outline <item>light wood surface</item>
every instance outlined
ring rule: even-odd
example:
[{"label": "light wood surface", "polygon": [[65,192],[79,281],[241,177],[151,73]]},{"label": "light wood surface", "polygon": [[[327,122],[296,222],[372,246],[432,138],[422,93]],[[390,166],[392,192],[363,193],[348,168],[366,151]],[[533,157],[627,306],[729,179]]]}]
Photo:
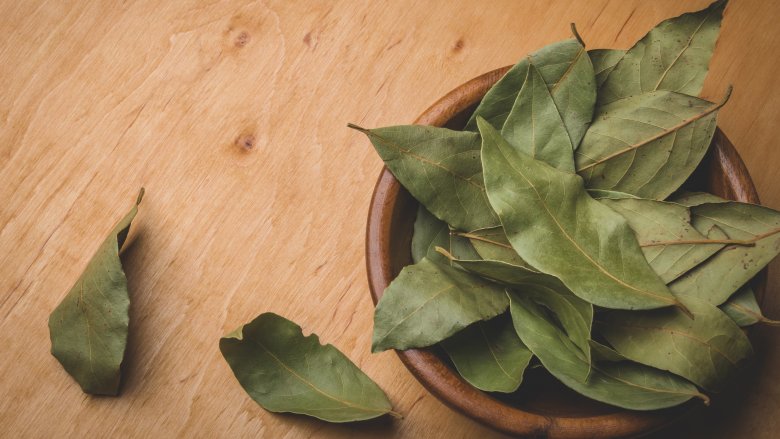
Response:
[{"label": "light wood surface", "polygon": [[[369,127],[410,122],[439,96],[478,74],[511,63],[529,51],[569,36],[568,22],[575,22],[589,47],[628,47],[659,20],[707,5],[708,0],[634,1],[606,0],[469,2],[427,1],[183,1],[85,2],[1,0],[0,5],[0,374],[0,437],[340,437],[498,437],[489,430],[453,412],[429,395],[411,376],[392,352],[370,355],[372,308],[366,281],[363,240],[367,206],[382,163],[364,138],[344,127],[348,121]],[[262,411],[241,389],[217,349],[219,336],[265,311],[281,313],[340,349],[382,386],[405,419],[346,426]],[[142,184],[148,191],[134,225],[134,243],[125,256],[131,294],[131,334],[122,393],[118,398],[85,396],[49,353],[48,315],[70,288],[107,232],[129,207]],[[735,91],[718,122],[744,158],[765,205],[780,209],[780,150],[776,145],[780,90],[777,86],[780,5],[761,0],[733,0],[726,13],[724,27],[703,95],[716,100],[731,83]],[[754,334],[757,360],[737,393],[681,427],[688,435],[715,437],[773,437],[780,427],[780,329],[760,328]],[[780,269],[771,270],[765,313],[780,318]]]}]

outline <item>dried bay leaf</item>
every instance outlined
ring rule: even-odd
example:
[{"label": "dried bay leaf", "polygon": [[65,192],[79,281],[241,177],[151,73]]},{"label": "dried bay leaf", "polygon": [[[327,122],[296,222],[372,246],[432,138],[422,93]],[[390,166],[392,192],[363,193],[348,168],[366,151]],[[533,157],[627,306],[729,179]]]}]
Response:
[{"label": "dried bay leaf", "polygon": [[488,204],[483,181],[480,154],[481,142],[478,133],[457,131],[429,126],[411,125],[386,127],[368,130],[351,124],[349,126],[366,134],[389,169],[402,185],[435,216],[455,228],[461,230],[471,230],[499,225],[499,220]]},{"label": "dried bay leaf", "polygon": [[387,414],[399,415],[392,411],[392,406],[383,391],[342,353],[332,345],[321,345],[317,335],[303,336],[300,326],[274,313],[265,313],[220,340],[219,349],[244,390],[262,407],[273,412],[287,412],[308,415],[326,421],[338,423],[371,419]]},{"label": "dried bay leaf", "polygon": [[713,103],[697,98],[669,91],[653,91],[624,98],[598,108],[592,123],[575,154],[577,172],[583,177],[586,186],[591,189],[605,189],[629,193],[643,198],[663,200],[680,187],[698,165],[708,149],[715,131],[717,111],[728,101],[728,95],[719,103]]},{"label": "dried bay leaf", "polygon": [[644,199],[604,199],[600,201],[622,215],[634,231],[643,252],[650,265],[665,283],[669,283],[691,269],[695,267],[726,245],[725,243],[711,239],[701,234],[691,223],[690,211],[687,207],[678,204]]},{"label": "dried bay leaf", "polygon": [[[770,208],[752,204],[721,200],[717,202],[708,202],[691,207],[694,227],[701,231],[715,228],[725,233],[732,244],[726,246],[710,258],[678,279],[670,285],[670,289],[680,297],[692,297],[707,301],[716,306],[722,304],[738,289],[745,284],[780,253],[780,213]],[[712,199],[712,195],[704,197],[700,195],[698,199]]]},{"label": "dried bay leaf", "polygon": [[127,343],[129,320],[129,298],[126,278],[119,255],[144,193],[142,187],[134,206],[114,228],[95,253],[77,282],[49,317],[49,325],[52,353],[67,371],[79,384],[85,393],[104,395],[118,395],[121,378],[121,367],[124,357]]},{"label": "dried bay leaf", "polygon": [[743,327],[749,326],[759,322],[774,326],[780,326],[780,322],[766,318],[762,313],[756,299],[754,291],[748,286],[744,286],[734,294],[724,303],[719,308],[735,322],[738,326]]},{"label": "dried bay leaf", "polygon": [[416,264],[426,257],[432,261],[440,263],[449,261],[434,250],[438,246],[444,246],[449,247],[449,242],[450,230],[448,225],[437,218],[427,211],[424,206],[420,205],[417,212],[412,239],[411,248],[412,260]]},{"label": "dried bay leaf", "polygon": [[661,90],[667,90],[694,96],[700,94],[720,29],[723,14],[727,1],[721,0],[713,3],[705,9],[663,21],[629,49],[607,76],[599,90],[598,102],[599,106],[611,103],[630,96]]},{"label": "dried bay leaf", "polygon": [[515,150],[484,120],[480,118],[479,125],[483,140],[482,157],[487,193],[492,206],[500,218],[512,246],[522,258],[538,270],[556,276],[576,295],[593,304],[609,308],[634,309],[648,309],[680,304],[648,264],[629,226],[621,216],[588,195],[578,175],[562,172]]},{"label": "dried bay leaf", "polygon": [[530,64],[527,70],[527,76],[501,131],[501,135],[512,145],[522,152],[563,171],[574,172],[573,150],[574,146],[564,125],[554,101],[541,75],[534,65]]},{"label": "dried bay leaf", "polygon": [[498,227],[481,229],[466,233],[459,233],[460,236],[468,239],[475,250],[482,259],[503,262],[509,264],[533,269],[515,251],[512,247],[507,238],[503,227]]},{"label": "dried bay leaf", "polygon": [[464,128],[470,131],[477,131],[477,117],[483,117],[493,126],[503,129],[528,74],[529,66],[535,66],[547,87],[568,133],[572,144],[577,145],[584,134],[591,119],[596,98],[595,85],[595,77],[590,59],[580,41],[574,38],[548,45],[522,59],[505,74],[486,94]]},{"label": "dried bay leaf", "polygon": [[613,49],[594,49],[587,51],[592,63],[595,75],[595,79],[597,88],[600,88],[616,65],[622,59],[626,52],[625,50]]},{"label": "dried bay leaf", "polygon": [[471,324],[481,320],[487,320],[500,314],[506,310],[508,303],[503,287],[446,264],[436,264],[426,258],[416,264],[404,267],[401,272],[386,289],[375,310],[372,352],[378,352],[393,348],[400,350],[433,345],[453,335]]},{"label": "dried bay leaf", "polygon": [[533,355],[517,336],[510,318],[506,314],[487,321],[483,321],[473,324],[442,342],[442,346],[452,361],[460,375],[473,386],[484,391],[511,393],[518,389],[522,381],[523,374]]},{"label": "dried bay leaf", "polygon": [[[510,310],[514,326],[520,338],[549,372],[569,388],[587,397],[609,404],[633,410],[652,410],[678,405],[694,397],[698,397],[708,401],[707,397],[699,392],[693,384],[670,373],[636,363],[623,361],[601,363],[592,365],[561,328],[553,322],[540,304],[513,292],[510,296]],[[603,355],[602,350],[594,349],[598,356]],[[577,377],[588,376],[587,381],[582,381]]]},{"label": "dried bay leaf", "polygon": [[598,330],[619,353],[632,360],[677,374],[705,389],[716,391],[720,390],[724,381],[752,352],[752,348],[745,334],[731,319],[715,306],[702,300],[686,298],[684,303],[692,314],[693,319],[676,309],[666,309],[635,312],[617,311],[606,313],[599,318]]}]

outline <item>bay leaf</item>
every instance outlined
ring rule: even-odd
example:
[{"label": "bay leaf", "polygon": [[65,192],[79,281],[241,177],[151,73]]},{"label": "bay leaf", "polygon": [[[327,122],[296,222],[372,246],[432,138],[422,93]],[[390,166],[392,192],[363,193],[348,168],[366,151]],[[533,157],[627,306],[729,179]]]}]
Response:
[{"label": "bay leaf", "polygon": [[488,120],[490,124],[500,129],[504,127],[527,76],[530,64],[536,67],[548,88],[573,145],[577,145],[584,134],[591,119],[596,98],[595,85],[595,77],[590,59],[580,41],[575,38],[548,45],[518,61],[486,94],[465,126],[464,130],[477,131],[477,116]]},{"label": "bay leaf", "polygon": [[512,247],[507,238],[503,227],[496,227],[476,230],[466,233],[459,233],[459,236],[469,239],[471,244],[482,259],[498,261],[512,265],[521,266],[532,270],[534,269],[522,259]]},{"label": "bay leaf", "polygon": [[622,59],[626,52],[625,50],[613,49],[592,49],[587,51],[592,63],[595,75],[595,79],[597,88],[600,88],[616,65]]},{"label": "bay leaf", "polygon": [[599,90],[598,105],[605,105],[627,97],[649,92],[663,90],[672,91],[689,95],[698,95],[701,91],[719,32],[723,14],[727,0],[718,0],[703,10],[685,14],[666,20],[659,24],[627,51],[607,77]]},{"label": "bay leaf", "polygon": [[614,362],[629,361],[626,357],[616,351],[612,348],[596,341],[590,339],[590,343],[593,359],[594,361],[599,362]]},{"label": "bay leaf", "polygon": [[733,320],[738,326],[743,327],[749,326],[759,322],[774,326],[780,326],[780,322],[766,318],[762,313],[756,299],[753,289],[748,286],[743,286],[724,303],[720,305],[720,309]]},{"label": "bay leaf", "polygon": [[738,289],[753,277],[780,253],[780,213],[770,208],[752,204],[721,200],[714,203],[708,202],[691,207],[693,225],[699,230],[708,230],[715,227],[726,234],[731,243],[707,260],[672,283],[669,288],[680,297],[692,297],[707,301],[716,306],[722,304]]},{"label": "bay leaf", "polygon": [[460,375],[473,386],[484,391],[508,393],[516,391],[522,382],[523,374],[532,357],[531,353],[518,337],[508,315],[502,315],[493,319],[475,323],[442,342],[442,346],[452,361]]},{"label": "bay leaf", "polygon": [[588,194],[595,199],[620,199],[631,198],[638,199],[638,197],[634,195],[623,192],[609,190],[597,189],[587,189]]},{"label": "bay leaf", "polygon": [[265,313],[219,340],[220,351],[239,382],[252,399],[265,409],[274,412],[287,412],[308,415],[322,420],[338,423],[371,419],[387,414],[399,415],[393,412],[391,404],[380,387],[334,346],[320,344],[318,335],[303,336],[300,326],[274,313]]},{"label": "bay leaf", "polygon": [[669,283],[701,263],[726,245],[718,240],[710,239],[699,232],[691,223],[691,216],[688,208],[679,204],[645,199],[602,199],[603,203],[622,215],[634,232],[645,256],[651,266],[665,283]]},{"label": "bay leaf", "polygon": [[393,348],[401,350],[432,345],[446,339],[471,324],[481,320],[487,320],[500,314],[506,310],[508,303],[503,287],[446,264],[437,264],[425,258],[420,263],[404,267],[401,272],[386,289],[375,309],[372,352],[378,352]]},{"label": "bay leaf", "polygon": [[349,123],[350,127],[366,134],[387,167],[405,188],[436,217],[459,230],[471,230],[499,225],[498,219],[488,203],[484,187],[480,157],[480,139],[478,133],[457,131],[430,126],[408,125],[379,128],[369,130]]},{"label": "bay leaf", "polygon": [[414,263],[420,262],[425,256],[432,261],[440,263],[449,261],[445,257],[435,251],[435,247],[440,246],[449,248],[450,230],[448,225],[431,214],[424,206],[420,205],[417,212],[412,239],[411,248],[412,259]]},{"label": "bay leaf", "polygon": [[522,152],[563,171],[574,172],[573,145],[556,105],[541,75],[534,65],[530,64],[527,70],[527,76],[501,131],[501,135],[512,145]]},{"label": "bay leaf", "polygon": [[632,360],[677,374],[705,389],[715,391],[721,390],[723,383],[752,352],[752,348],[745,334],[731,319],[715,306],[707,302],[687,297],[684,303],[693,315],[693,319],[676,309],[666,309],[634,312],[616,311],[606,313],[599,318],[598,330],[618,352]]},{"label": "bay leaf", "polygon": [[74,286],[49,316],[49,325],[52,354],[78,383],[85,393],[103,395],[118,395],[121,378],[121,368],[127,345],[130,300],[127,288],[127,281],[119,255],[144,193],[142,188],[134,205],[112,230],[93,256]]},{"label": "bay leaf", "polygon": [[608,308],[643,309],[680,305],[663,282],[653,271],[645,259],[631,229],[621,216],[588,195],[583,186],[581,178],[575,174],[565,173],[515,150],[484,120],[480,118],[479,125],[483,139],[482,156],[487,192],[491,205],[500,218],[511,245],[523,259],[538,270],[559,278],[574,294],[591,303]]},{"label": "bay leaf", "polygon": [[593,189],[605,189],[629,193],[643,198],[663,200],[680,187],[698,165],[708,149],[715,131],[717,111],[728,101],[728,95],[719,103],[713,103],[697,98],[669,91],[653,91],[629,96],[598,108],[593,121],[575,154],[577,172],[583,177],[586,187]]},{"label": "bay leaf", "polygon": [[525,265],[516,265],[502,261],[479,259],[468,259],[458,258],[442,248],[438,246],[437,251],[451,262],[469,272],[486,279],[499,283],[507,285],[519,285],[533,281],[536,279],[550,276],[539,272]]},{"label": "bay leaf", "polygon": [[729,201],[713,194],[702,192],[683,192],[674,198],[673,202],[686,206],[692,207],[707,203],[725,203]]},{"label": "bay leaf", "polygon": [[[621,361],[615,362],[606,362],[592,365],[561,328],[552,321],[541,305],[513,292],[510,296],[510,309],[513,322],[519,337],[549,372],[569,388],[589,398],[619,407],[635,410],[652,410],[679,405],[695,397],[708,401],[707,397],[699,392],[693,384],[673,374],[632,362]],[[582,381],[579,377],[590,375],[587,381]],[[596,350],[601,356],[601,350]]]}]

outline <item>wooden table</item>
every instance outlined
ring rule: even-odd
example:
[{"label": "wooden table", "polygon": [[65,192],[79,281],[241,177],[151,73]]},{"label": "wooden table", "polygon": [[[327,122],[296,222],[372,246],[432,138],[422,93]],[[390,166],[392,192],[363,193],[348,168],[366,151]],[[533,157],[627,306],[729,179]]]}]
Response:
[{"label": "wooden table", "polygon": [[[0,436],[15,437],[312,437],[494,437],[493,432],[446,408],[417,383],[392,352],[369,354],[372,313],[364,266],[364,228],[371,191],[382,164],[364,137],[344,127],[348,121],[371,127],[408,122],[445,92],[482,72],[508,64],[547,43],[569,37],[569,22],[574,22],[590,47],[628,47],[660,19],[703,7],[710,0],[630,1],[615,0],[466,2],[250,1],[76,1],[2,0],[0,4],[0,374]],[[243,392],[218,351],[218,337],[266,310],[283,314],[342,350],[383,387],[405,419],[347,426],[264,412]],[[132,300],[132,331],[121,398],[85,396],[51,355],[46,318],[77,278],[106,233],[130,206],[139,187],[147,188],[126,262]],[[775,135],[780,114],[780,89],[777,85],[780,5],[758,0],[732,1],[703,96],[718,99],[730,83],[734,94],[718,121],[744,158],[765,204],[780,209],[780,154]],[[716,437],[771,437],[780,428],[780,329],[760,328],[754,332],[758,357],[739,394],[687,423],[685,431]],[[765,310],[771,316],[780,317],[779,278],[774,269]]]}]

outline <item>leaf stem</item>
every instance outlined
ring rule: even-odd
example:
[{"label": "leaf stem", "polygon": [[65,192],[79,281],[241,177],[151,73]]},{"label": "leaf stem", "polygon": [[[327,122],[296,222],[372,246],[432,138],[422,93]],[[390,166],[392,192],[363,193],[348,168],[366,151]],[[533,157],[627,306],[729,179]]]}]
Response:
[{"label": "leaf stem", "polygon": [[723,239],[692,239],[688,240],[660,241],[641,244],[640,247],[648,247],[657,246],[676,245],[699,244],[730,244],[748,246],[755,246],[756,239],[745,240]]},{"label": "leaf stem", "polygon": [[460,236],[466,238],[484,242],[508,249],[514,249],[509,245],[491,240],[478,235],[473,234],[466,232],[454,232],[455,235]]},{"label": "leaf stem", "polygon": [[576,24],[574,23],[570,23],[571,31],[573,35],[584,48],[586,45],[584,41],[581,37],[576,28]]},{"label": "leaf stem", "polygon": [[145,193],[145,188],[143,187],[141,187],[137,197],[136,203],[136,206],[140,205]]},{"label": "leaf stem", "polygon": [[359,131],[363,133],[368,134],[370,130],[359,126],[355,124],[351,123],[348,123],[347,126],[349,128]]}]

